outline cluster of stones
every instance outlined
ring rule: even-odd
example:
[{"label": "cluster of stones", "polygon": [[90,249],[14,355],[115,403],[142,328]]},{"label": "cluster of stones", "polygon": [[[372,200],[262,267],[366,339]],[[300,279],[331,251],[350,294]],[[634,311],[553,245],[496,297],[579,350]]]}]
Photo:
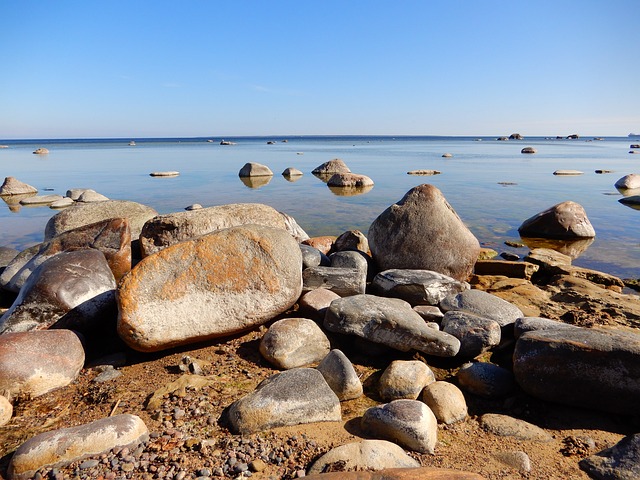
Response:
[{"label": "cluster of stones", "polygon": [[[272,322],[260,341],[259,351],[279,372],[266,379],[252,392],[228,405],[223,420],[234,433],[246,435],[280,426],[342,421],[341,402],[363,396],[363,386],[350,359],[352,350],[331,348],[338,341],[369,354],[416,351],[428,357],[456,358],[462,363],[454,382],[438,380],[424,360],[394,360],[383,371],[376,388],[383,402],[364,411],[359,428],[371,439],[336,448],[310,466],[310,474],[325,475],[326,466],[341,462],[354,470],[386,470],[386,478],[427,478],[480,479],[476,474],[424,469],[402,449],[423,453],[436,452],[439,425],[464,421],[468,414],[464,393],[498,399],[519,388],[535,398],[626,415],[635,414],[640,393],[640,337],[635,333],[582,328],[543,318],[529,317],[513,303],[470,286],[469,281],[481,251],[479,243],[436,187],[425,184],[414,188],[374,219],[366,235],[354,230],[335,238],[309,238],[291,217],[262,204],[225,205],[163,215],[135,202],[113,201],[74,205],[49,219],[44,242],[9,258],[0,277],[0,287],[18,295],[0,319],[0,390],[9,396],[24,395],[35,397],[69,384],[78,376],[87,356],[101,354],[111,338],[141,352],[156,352],[252,330],[299,306],[298,314]],[[118,415],[80,426],[38,434],[16,450],[7,471],[11,479],[30,478],[40,467],[57,467],[118,448],[136,448],[148,439],[147,427],[136,415]],[[519,231],[530,236],[588,238],[596,235],[581,206],[565,201],[525,221]],[[535,426],[509,417],[485,415],[481,424],[498,435],[524,435],[546,442],[549,436]],[[512,370],[476,358],[488,351],[513,348]],[[0,396],[0,415],[10,422],[11,402]],[[543,259],[538,262],[561,270],[569,267]],[[638,440],[625,440],[622,457]],[[531,276],[538,268],[525,268],[522,276]],[[198,364],[187,366],[199,378]]]},{"label": "cluster of stones", "polygon": [[17,205],[23,205],[36,206],[45,205],[55,209],[60,209],[72,206],[75,202],[84,203],[88,203],[101,202],[109,200],[107,197],[91,189],[83,189],[77,188],[68,190],[65,196],[53,194],[43,195],[37,195],[38,189],[19,180],[14,177],[6,177],[3,183],[0,187],[0,197],[4,198],[11,207]]}]

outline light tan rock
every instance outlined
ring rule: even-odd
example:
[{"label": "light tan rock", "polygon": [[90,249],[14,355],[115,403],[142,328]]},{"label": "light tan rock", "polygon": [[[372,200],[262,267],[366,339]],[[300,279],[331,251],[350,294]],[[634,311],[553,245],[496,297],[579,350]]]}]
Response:
[{"label": "light tan rock", "polygon": [[0,395],[0,426],[3,426],[10,422],[13,414],[13,406],[5,396]]},{"label": "light tan rock", "polygon": [[0,196],[21,195],[31,194],[35,194],[38,192],[37,188],[20,181],[14,177],[10,176],[6,177],[3,183],[0,187]]}]

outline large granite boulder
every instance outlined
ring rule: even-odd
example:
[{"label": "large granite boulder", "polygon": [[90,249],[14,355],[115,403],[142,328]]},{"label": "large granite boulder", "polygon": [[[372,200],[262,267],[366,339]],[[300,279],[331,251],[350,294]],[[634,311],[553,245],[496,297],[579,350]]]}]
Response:
[{"label": "large granite boulder", "polygon": [[401,351],[418,350],[431,355],[447,357],[455,356],[459,350],[460,344],[458,339],[448,334],[429,328],[419,314],[412,309],[410,304],[399,299],[379,297],[363,294],[337,299],[331,303],[325,314],[324,325],[327,330],[338,333],[354,335],[376,343],[380,343]]},{"label": "large granite boulder", "polygon": [[337,173],[350,173],[351,171],[347,166],[343,160],[335,158],[329,161],[325,162],[314,169],[312,171],[313,174],[321,176],[331,176]]},{"label": "large granite boulder", "polygon": [[633,415],[637,414],[638,400],[640,396],[640,335],[621,331],[579,328],[529,331],[521,335],[516,344],[513,369],[516,380],[523,390],[534,397],[553,402],[622,414]]},{"label": "large granite boulder", "polygon": [[[26,252],[14,258],[0,276],[0,286],[10,291],[18,292],[36,268],[50,258],[62,252],[90,249],[101,251],[117,282],[131,269],[132,258],[130,229],[128,220],[120,218],[114,218],[83,226],[63,233],[46,242],[40,244]],[[31,255],[32,250],[36,252]]]},{"label": "large granite boulder", "polygon": [[81,341],[75,333],[69,330],[59,329],[14,333],[8,333],[0,335],[0,391],[13,395],[23,394],[36,397],[69,384],[76,379],[85,362],[85,353]]},{"label": "large granite boulder", "polygon": [[64,232],[86,225],[113,218],[124,218],[128,220],[132,239],[137,240],[145,222],[159,214],[152,208],[136,202],[119,200],[109,200],[95,203],[78,203],[60,212],[49,219],[45,228],[45,240],[48,240]]},{"label": "large granite boulder", "polygon": [[595,231],[589,220],[583,207],[577,203],[570,201],[565,201],[535,215],[524,221],[518,229],[518,231],[522,237],[560,238],[595,237]]},{"label": "large granite boulder", "polygon": [[341,409],[339,399],[330,388],[319,371],[309,368],[298,368],[289,370],[273,375],[259,384],[255,391],[236,401],[229,408],[227,418],[234,433],[245,434],[250,434],[281,426],[332,421],[341,421]]},{"label": "large granite boulder", "polygon": [[464,282],[471,274],[480,250],[479,242],[464,224],[439,190],[433,185],[424,184],[410,190],[399,202],[386,209],[371,225],[367,235],[373,258],[378,264],[381,270],[396,269],[418,269],[435,271]]},{"label": "large granite boulder", "polygon": [[9,478],[13,480],[27,480],[33,478],[36,471],[44,467],[54,468],[61,467],[90,456],[98,456],[115,448],[123,448],[128,447],[133,449],[149,438],[147,427],[141,419],[135,415],[129,414],[122,414],[100,419],[86,424],[73,427],[50,431],[37,435],[24,443],[17,449],[11,459],[8,470]]},{"label": "large granite boulder", "polygon": [[166,247],[186,240],[190,240],[215,231],[240,225],[253,224],[282,229],[289,232],[298,240],[297,235],[307,236],[293,229],[293,223],[299,229],[295,221],[267,205],[246,203],[248,204],[231,204],[211,207],[195,210],[178,212],[156,216],[145,223],[140,234],[140,243],[143,256],[147,256],[157,252]]},{"label": "large granite boulder", "polygon": [[116,282],[103,254],[96,250],[80,250],[60,253],[50,258],[39,266],[31,275],[24,285],[10,309],[0,319],[0,333],[13,332],[23,332],[31,330],[47,328],[55,324],[59,328],[67,328],[83,332],[97,329],[99,324],[115,318],[116,312],[115,296]]},{"label": "large granite boulder", "polygon": [[632,173],[622,177],[615,182],[615,187],[622,190],[631,189],[640,189],[640,174]]},{"label": "large granite boulder", "polygon": [[37,188],[27,184],[15,178],[15,177],[10,176],[6,177],[3,183],[0,187],[0,196],[20,195],[35,194],[38,192]]},{"label": "large granite boulder", "polygon": [[239,172],[239,176],[242,177],[270,176],[273,176],[273,173],[270,168],[265,165],[259,163],[253,162],[248,162],[243,166]]},{"label": "large granite boulder", "polygon": [[118,331],[122,339],[132,348],[142,351],[156,351],[240,332],[264,323],[290,308],[298,299],[302,290],[302,255],[294,238],[284,230],[256,225],[245,225],[225,229],[168,247],[142,260],[119,284],[117,299],[119,308]]},{"label": "large granite boulder", "polygon": [[372,286],[381,294],[388,297],[400,298],[408,302],[412,305],[437,305],[446,297],[451,294],[456,294],[464,290],[469,289],[469,285],[437,272],[426,270],[392,269],[378,273],[373,279]]}]

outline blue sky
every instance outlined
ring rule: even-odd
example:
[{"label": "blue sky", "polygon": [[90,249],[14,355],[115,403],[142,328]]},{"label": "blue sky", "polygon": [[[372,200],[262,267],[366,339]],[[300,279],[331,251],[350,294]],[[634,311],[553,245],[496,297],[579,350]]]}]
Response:
[{"label": "blue sky", "polygon": [[519,132],[525,135],[622,135],[640,131],[640,31],[635,25],[640,17],[640,1],[575,1],[350,1],[134,1],[2,0],[0,8],[0,138],[132,137],[331,134],[414,135],[501,135]]}]

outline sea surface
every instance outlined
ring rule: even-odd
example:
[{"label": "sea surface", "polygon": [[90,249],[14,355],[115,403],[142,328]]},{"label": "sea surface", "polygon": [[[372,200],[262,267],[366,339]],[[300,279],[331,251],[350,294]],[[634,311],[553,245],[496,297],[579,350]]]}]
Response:
[{"label": "sea surface", "polygon": [[[332,136],[292,137],[248,137],[224,138],[236,145],[220,145],[221,138],[34,140],[0,140],[0,144],[9,147],[0,149],[0,177],[13,176],[39,189],[39,194],[65,194],[69,188],[91,188],[113,199],[131,200],[151,206],[161,213],[180,211],[195,202],[205,206],[254,202],[267,204],[294,217],[309,235],[337,235],[349,229],[358,229],[366,233],[372,221],[390,205],[400,200],[410,188],[425,183],[436,185],[483,246],[524,256],[529,249],[506,246],[504,241],[521,242],[518,228],[524,220],[560,202],[571,200],[583,205],[596,232],[595,241],[572,246],[574,252],[582,251],[573,264],[628,278],[640,278],[640,212],[617,202],[623,195],[613,186],[617,180],[628,173],[640,173],[640,155],[630,155],[630,145],[639,140],[621,137],[565,139],[527,138],[523,140],[497,141],[496,137],[406,137]],[[0,245],[21,249],[42,241],[45,224],[57,212],[47,207],[20,207],[11,209],[0,201]],[[369,176],[376,184],[368,191],[334,191],[310,172],[317,166],[334,158],[341,158],[354,172]],[[237,173],[246,162],[258,162],[270,167],[275,176],[252,184],[241,180]],[[280,174],[288,167],[294,167],[304,172],[303,176],[291,182]],[[407,171],[430,168],[442,173],[432,176],[412,176]],[[180,176],[167,178],[150,177],[151,171],[180,171]],[[578,176],[557,176],[552,173],[561,168],[585,172]],[[526,146],[534,147],[538,152],[530,156],[519,152]],[[42,147],[47,148],[50,154],[36,155],[31,152]],[[595,170],[610,170],[614,173],[596,174]],[[452,153],[452,158],[443,158],[443,153]]]}]

